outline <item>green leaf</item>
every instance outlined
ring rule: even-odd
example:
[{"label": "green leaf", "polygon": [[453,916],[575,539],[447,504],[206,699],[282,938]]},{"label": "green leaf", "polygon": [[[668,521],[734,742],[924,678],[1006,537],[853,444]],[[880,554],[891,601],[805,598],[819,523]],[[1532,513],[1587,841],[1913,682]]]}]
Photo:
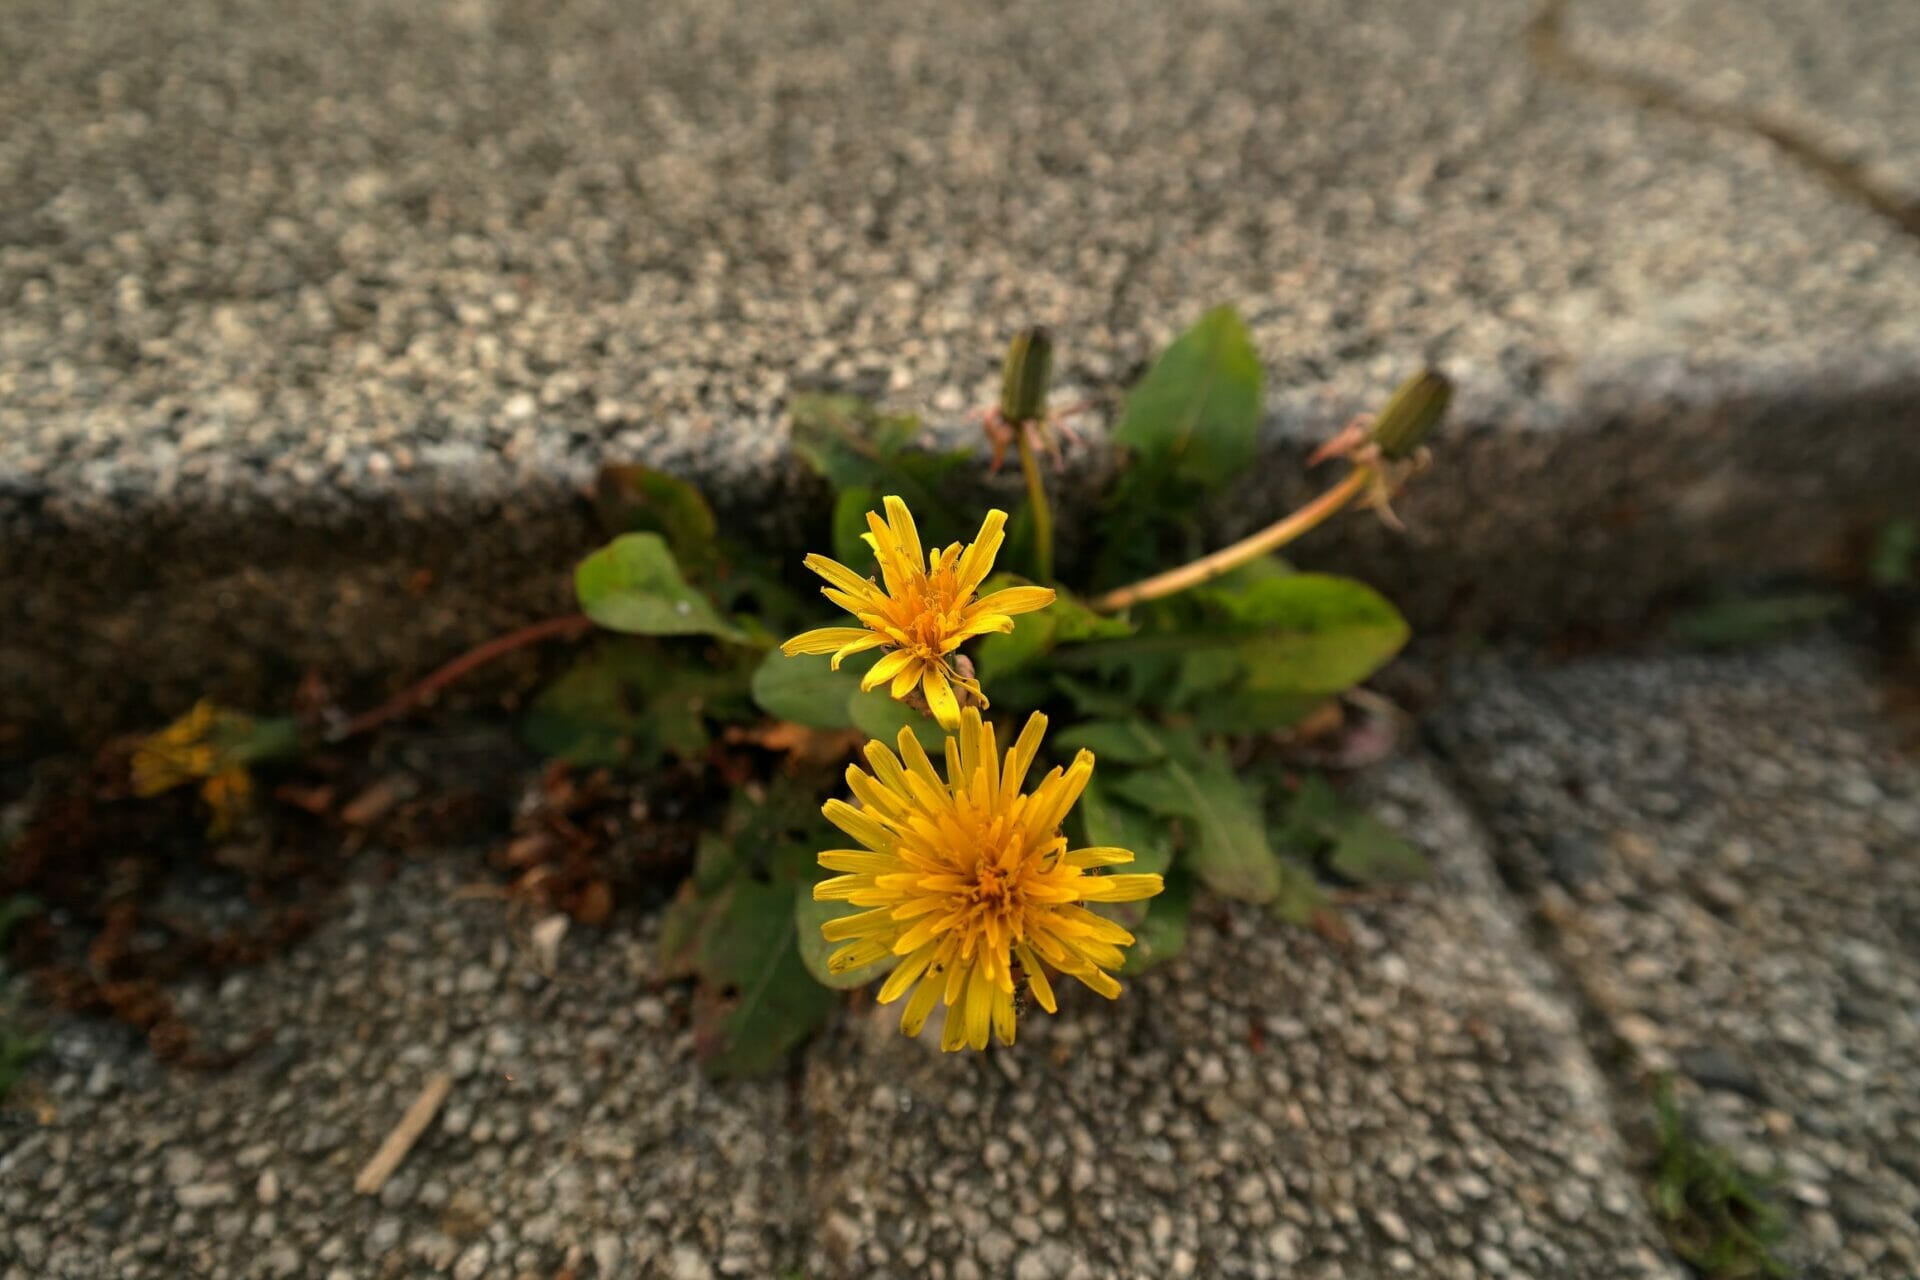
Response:
[{"label": "green leaf", "polygon": [[832,670],[826,657],[812,656],[788,657],[776,649],[768,653],[756,668],[751,681],[751,693],[756,704],[767,713],[779,719],[818,729],[843,729],[853,727],[854,722],[849,709],[849,698],[858,693],[859,675],[845,663],[838,672]]},{"label": "green leaf", "polygon": [[[787,406],[792,420],[792,445],[796,453],[839,494],[864,489],[870,504],[844,513],[836,506],[835,527],[851,529],[853,520],[879,507],[872,495],[899,495],[913,511],[924,545],[939,546],[972,536],[979,524],[968,525],[964,514],[950,499],[956,472],[970,461],[971,454],[964,451],[937,453],[916,448],[919,420],[909,415],[885,415],[869,403],[853,396],[806,394],[793,397]],[[850,546],[842,549],[843,561],[856,569],[861,561],[844,559],[856,553]]]},{"label": "green leaf", "polygon": [[663,966],[670,975],[697,978],[693,1009],[696,1048],[709,1069],[720,1076],[765,1074],[823,1021],[832,1007],[833,995],[813,979],[802,956],[795,895],[807,892],[818,873],[813,864],[826,836],[813,789],[791,779],[771,780],[763,793],[738,791],[725,819],[725,836],[708,833],[701,840],[694,872],[664,915],[659,939]]},{"label": "green leaf", "polygon": [[614,631],[653,635],[707,634],[734,641],[745,641],[744,633],[720,617],[708,599],[685,582],[663,537],[653,533],[623,534],[582,561],[576,572],[576,590],[582,610],[598,624]]},{"label": "green leaf", "polygon": [[1130,772],[1109,784],[1114,794],[1153,813],[1181,819],[1187,835],[1187,863],[1203,882],[1222,895],[1250,902],[1271,902],[1280,888],[1280,863],[1268,843],[1258,798],[1217,757],[1193,766],[1172,757],[1155,766]]},{"label": "green leaf", "polygon": [[1053,736],[1052,744],[1057,753],[1070,753],[1083,748],[1092,750],[1100,763],[1120,765],[1146,764],[1164,758],[1166,750],[1159,738],[1137,721],[1095,720],[1076,724]]},{"label": "green leaf", "polygon": [[595,483],[595,506],[603,525],[611,535],[648,531],[662,536],[679,560],[690,565],[705,565],[713,556],[718,530],[716,518],[700,490],[685,480],[640,464],[611,464],[601,467]]},{"label": "green leaf", "polygon": [[1837,592],[1803,591],[1748,595],[1735,592],[1723,593],[1708,603],[1675,616],[1669,628],[1675,639],[1686,644],[1710,648],[1731,648],[1761,644],[1831,619],[1847,609],[1847,597]]},{"label": "green leaf", "polygon": [[[1056,587],[1056,600],[1044,610],[1016,617],[1013,633],[992,633],[980,639],[973,659],[982,682],[1000,679],[1029,667],[1057,645],[1078,643],[1094,639],[1130,636],[1134,626],[1125,620],[1094,612],[1064,588]],[[980,596],[1012,586],[1031,585],[1026,578],[1006,573],[996,573],[981,585]]]},{"label": "green leaf", "polygon": [[766,883],[740,875],[707,902],[701,916],[692,964],[700,980],[692,1003],[696,1049],[711,1074],[734,1078],[766,1074],[778,1066],[788,1053],[823,1023],[833,1007],[833,993],[812,979],[798,951],[793,886],[787,883]]},{"label": "green leaf", "polygon": [[1279,835],[1281,847],[1312,863],[1324,862],[1328,870],[1349,881],[1364,885],[1413,883],[1431,874],[1428,861],[1421,851],[1364,810],[1341,797],[1320,775],[1308,775],[1289,803]]},{"label": "green leaf", "polygon": [[541,754],[583,766],[650,765],[666,757],[687,758],[702,752],[710,742],[706,720],[735,718],[743,706],[741,678],[729,670],[693,670],[657,645],[611,640],[594,647],[536,696],[521,724],[524,738]]},{"label": "green leaf", "polygon": [[1914,582],[1920,569],[1920,521],[1912,518],[1890,520],[1879,531],[1875,539],[1868,565],[1868,579],[1873,585],[1885,589],[1897,588]]},{"label": "green leaf", "polygon": [[897,741],[901,727],[911,727],[916,738],[936,761],[941,759],[947,735],[932,718],[892,698],[882,688],[869,691],[855,691],[848,700],[848,711],[854,726],[869,737],[893,746]]},{"label": "green leaf", "polygon": [[[1408,626],[1389,602],[1361,583],[1331,575],[1297,574],[1254,579],[1237,589],[1195,593],[1203,614],[1163,618],[1162,629],[1120,639],[1096,639],[1058,652],[1055,660],[1070,668],[1089,667],[1128,678],[1136,697],[1156,705],[1171,705],[1171,695],[1187,696],[1207,717],[1250,730],[1272,725],[1246,722],[1252,708],[1290,720],[1310,709],[1319,699],[1357,685],[1392,657],[1407,640]],[[1229,677],[1231,663],[1243,665],[1239,680]]]},{"label": "green leaf", "polygon": [[1421,851],[1371,815],[1362,813],[1355,816],[1341,833],[1328,856],[1328,866],[1333,872],[1353,882],[1370,885],[1414,883],[1427,877],[1430,871],[1428,861]]},{"label": "green leaf", "polygon": [[[1074,812],[1078,815],[1084,835],[1084,847],[1116,847],[1131,850],[1136,861],[1123,867],[1127,873],[1165,873],[1171,863],[1174,850],[1173,832],[1165,821],[1113,796],[1105,777],[1096,770],[1096,776],[1090,779]],[[1105,904],[1117,909],[1138,907],[1137,903]]]},{"label": "green leaf", "polygon": [[1282,858],[1279,863],[1279,883],[1275,894],[1267,908],[1278,920],[1298,926],[1310,926],[1320,913],[1330,908],[1331,902],[1311,870]]},{"label": "green leaf", "polygon": [[1257,581],[1235,593],[1214,592],[1213,598],[1237,632],[1252,633],[1237,649],[1249,663],[1248,691],[1324,696],[1346,690],[1370,676],[1404,646],[1409,634],[1408,625],[1391,603],[1367,586],[1352,579],[1323,574],[1297,574]]},{"label": "green leaf", "polygon": [[869,532],[867,513],[881,509],[883,495],[878,494],[872,487],[863,484],[841,489],[835,498],[832,513],[832,536],[835,558],[850,568],[874,563],[874,552],[863,539]]},{"label": "green leaf", "polygon": [[822,985],[837,990],[849,990],[863,986],[890,970],[897,961],[891,957],[839,974],[832,973],[827,965],[831,954],[845,944],[827,942],[821,934],[821,927],[829,921],[864,909],[838,901],[819,902],[813,899],[811,883],[802,883],[797,889],[794,904],[794,914],[800,956],[809,974]]},{"label": "green leaf", "polygon": [[1128,926],[1135,935],[1135,943],[1126,950],[1126,962],[1121,971],[1126,976],[1142,973],[1180,954],[1186,948],[1191,910],[1192,891],[1190,878],[1182,873],[1168,876],[1163,892],[1141,905],[1146,908],[1143,920],[1137,925]]},{"label": "green leaf", "polygon": [[1168,469],[1176,479],[1209,486],[1222,484],[1240,474],[1252,461],[1262,412],[1263,374],[1244,324],[1230,307],[1212,309],[1165,351],[1130,395],[1122,417],[1111,436],[1116,442],[1136,450],[1151,466]]}]

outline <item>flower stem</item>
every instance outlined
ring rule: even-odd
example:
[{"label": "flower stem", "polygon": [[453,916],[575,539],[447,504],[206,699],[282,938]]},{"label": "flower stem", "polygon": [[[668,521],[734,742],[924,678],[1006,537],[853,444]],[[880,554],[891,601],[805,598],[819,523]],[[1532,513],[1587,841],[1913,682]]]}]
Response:
[{"label": "flower stem", "polygon": [[594,622],[584,614],[574,614],[542,621],[495,638],[458,657],[380,705],[354,718],[328,735],[330,741],[340,741],[372,729],[409,712],[447,686],[487,663],[514,651],[551,638],[577,638],[593,628]]},{"label": "flower stem", "polygon": [[1180,592],[1217,577],[1257,557],[1289,543],[1320,525],[1365,490],[1375,473],[1373,466],[1358,465],[1340,482],[1303,507],[1259,531],[1227,547],[1179,567],[1110,592],[1090,602],[1095,611],[1107,612]]},{"label": "flower stem", "polygon": [[1015,423],[1020,460],[1025,479],[1034,537],[1035,564],[1040,581],[1048,583],[1053,581],[1054,546],[1052,516],[1038,459],[1029,437],[1028,423]]}]

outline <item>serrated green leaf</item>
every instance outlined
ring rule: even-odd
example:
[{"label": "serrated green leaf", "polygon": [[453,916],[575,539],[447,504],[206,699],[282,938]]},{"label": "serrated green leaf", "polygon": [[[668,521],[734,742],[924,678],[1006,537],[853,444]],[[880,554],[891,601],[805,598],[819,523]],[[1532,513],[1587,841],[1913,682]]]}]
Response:
[{"label": "serrated green leaf", "polygon": [[1314,854],[1323,846],[1337,839],[1351,818],[1353,812],[1321,774],[1311,773],[1303,779],[1288,804],[1283,832],[1288,846],[1307,854]]},{"label": "serrated green leaf", "polygon": [[1321,776],[1309,774],[1289,802],[1279,835],[1281,847],[1310,863],[1324,863],[1327,869],[1351,882],[1370,885],[1411,883],[1425,878],[1431,870],[1424,854],[1373,816],[1340,796]]},{"label": "serrated green leaf", "polygon": [[776,649],[765,655],[751,678],[751,692],[756,705],[775,718],[819,729],[846,729],[855,725],[848,705],[850,697],[859,692],[859,674],[846,663],[838,673],[832,670],[826,657],[810,656],[788,657]]},{"label": "serrated green leaf", "polygon": [[[1078,816],[1084,836],[1084,847],[1116,847],[1131,850],[1136,861],[1123,867],[1127,873],[1165,873],[1171,863],[1175,844],[1173,833],[1167,822],[1117,798],[1112,793],[1107,781],[1109,776],[1096,769],[1074,810]],[[1107,904],[1117,909],[1137,907],[1137,903]]]},{"label": "serrated green leaf", "polygon": [[840,974],[831,973],[828,963],[832,953],[845,944],[826,942],[820,931],[824,924],[843,915],[855,913],[863,909],[838,901],[821,902],[813,899],[811,883],[803,882],[795,893],[794,914],[800,956],[809,974],[822,985],[837,990],[849,990],[861,987],[890,970],[898,961],[890,957]]},{"label": "serrated green leaf", "polygon": [[1263,371],[1243,323],[1230,307],[1212,309],[1165,351],[1130,394],[1122,417],[1112,434],[1114,441],[1137,451],[1147,465],[1168,470],[1176,479],[1204,485],[1220,485],[1240,474],[1252,461],[1262,412]]},{"label": "serrated green leaf", "polygon": [[1328,866],[1335,873],[1353,882],[1370,885],[1414,883],[1427,877],[1430,870],[1427,859],[1421,851],[1371,815],[1362,813],[1354,816],[1340,834],[1328,856]]},{"label": "serrated green leaf", "polygon": [[[1253,711],[1280,716],[1282,724],[1312,708],[1319,700],[1357,685],[1392,657],[1407,640],[1408,626],[1389,602],[1361,583],[1331,575],[1295,574],[1258,578],[1233,591],[1219,589],[1197,594],[1202,614],[1163,614],[1159,629],[1120,639],[1097,639],[1056,652],[1056,662],[1073,669],[1090,668],[1124,681],[1140,704],[1177,707],[1174,695],[1189,701],[1211,728],[1255,730],[1275,725],[1251,719]],[[1238,680],[1229,678],[1234,663],[1242,667]]]},{"label": "serrated green leaf", "polygon": [[1137,709],[1132,700],[1089,682],[1061,672],[1054,672],[1052,676],[1053,687],[1071,702],[1076,711],[1084,715],[1123,719],[1131,717]]},{"label": "serrated green leaf", "polygon": [[712,1075],[734,1078],[765,1074],[779,1065],[788,1053],[823,1023],[833,1007],[833,993],[812,979],[798,951],[793,886],[738,877],[716,896],[703,920],[694,960],[700,977],[693,1004],[695,1045],[702,1060]]},{"label": "serrated green leaf", "polygon": [[1085,720],[1053,735],[1052,744],[1056,754],[1066,754],[1083,748],[1092,750],[1101,765],[1140,765],[1163,759],[1167,751],[1160,739],[1136,720]]},{"label": "serrated green leaf", "polygon": [[1188,836],[1186,862],[1205,884],[1225,896],[1256,903],[1271,902],[1280,887],[1280,863],[1268,843],[1258,798],[1217,759],[1193,766],[1172,757],[1156,765],[1128,772],[1108,784],[1115,795],[1153,813],[1180,819]]},{"label": "serrated green leaf", "polygon": [[1278,861],[1279,872],[1278,884],[1274,897],[1267,905],[1271,914],[1284,922],[1299,926],[1310,926],[1320,912],[1331,908],[1331,901],[1311,870],[1285,859]]},{"label": "serrated green leaf", "polygon": [[575,573],[576,590],[582,610],[598,624],[614,631],[651,635],[706,634],[742,643],[746,637],[741,630],[721,617],[706,596],[686,583],[664,539],[656,533],[623,534],[582,561]]}]

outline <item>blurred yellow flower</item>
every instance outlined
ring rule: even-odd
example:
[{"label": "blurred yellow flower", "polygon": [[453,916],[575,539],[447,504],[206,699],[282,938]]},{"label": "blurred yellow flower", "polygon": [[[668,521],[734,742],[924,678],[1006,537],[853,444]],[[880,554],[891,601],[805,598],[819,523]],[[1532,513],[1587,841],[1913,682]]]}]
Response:
[{"label": "blurred yellow flower", "polygon": [[201,796],[212,812],[209,831],[216,838],[230,833],[252,804],[253,788],[247,765],[255,760],[286,754],[298,743],[290,722],[271,720],[262,721],[203,699],[175,722],[142,740],[131,755],[130,780],[134,794],[147,798],[188,783],[199,782]]},{"label": "blurred yellow flower", "polygon": [[976,681],[954,669],[952,658],[965,640],[990,632],[1011,632],[1013,615],[1045,608],[1056,598],[1052,589],[1030,586],[1010,587],[975,600],[975,592],[987,577],[1004,538],[1005,512],[990,510],[974,542],[924,554],[911,514],[900,497],[885,497],[886,520],[869,511],[866,540],[875,552],[883,580],[878,585],[829,557],[812,553],[804,563],[829,584],[822,593],[859,619],[860,627],[825,627],[804,632],[783,644],[784,654],[831,654],[834,670],[846,656],[878,647],[888,651],[862,679],[863,690],[888,685],[891,697],[903,699],[920,687],[936,720],[950,732],[960,724],[960,701],[954,687],[964,688],[981,707],[988,704]]},{"label": "blurred yellow flower", "polygon": [[1125,963],[1120,948],[1134,941],[1129,931],[1079,904],[1149,899],[1164,888],[1158,874],[1093,874],[1094,869],[1133,862],[1133,852],[1108,846],[1069,850],[1059,825],[1092,776],[1094,756],[1082,749],[1068,769],[1053,768],[1029,794],[1020,790],[1045,733],[1046,717],[1035,713],[1002,761],[991,725],[971,706],[961,710],[958,738],[947,738],[944,782],[910,730],[901,730],[898,757],[879,741],[865,747],[871,773],[849,765],[846,778],[860,808],[835,798],[824,805],[824,815],[864,847],[820,853],[820,866],[842,874],[816,885],[814,897],[867,909],[824,924],[824,939],[845,944],[829,958],[829,970],[840,974],[894,956],[898,961],[877,996],[885,1004],[912,992],[902,1013],[902,1032],[917,1035],[937,1002],[945,1005],[942,1048],[986,1048],[990,1030],[1005,1044],[1015,1039],[1017,977],[1050,1014],[1057,1007],[1046,969],[1069,975],[1110,999],[1121,991],[1112,973]]}]

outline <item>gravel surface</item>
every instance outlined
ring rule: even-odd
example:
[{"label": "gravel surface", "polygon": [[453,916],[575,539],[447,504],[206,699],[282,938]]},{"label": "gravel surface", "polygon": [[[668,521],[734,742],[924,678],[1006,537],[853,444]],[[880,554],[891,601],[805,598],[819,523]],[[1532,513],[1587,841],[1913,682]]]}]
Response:
[{"label": "gravel surface", "polygon": [[1920,947],[1920,767],[1899,755],[1852,654],[1824,643],[1746,657],[1603,661],[1529,677],[1492,667],[1467,672],[1458,709],[1440,718],[1439,732],[1489,817],[1509,873],[1530,888],[1542,933],[1604,1025],[1607,1042],[1633,1072],[1673,1071],[1693,1086],[1682,1098],[1712,1138],[1754,1172],[1780,1171],[1794,1226],[1788,1252],[1806,1275],[1876,1277],[1920,1275],[1920,1099]]},{"label": "gravel surface", "polygon": [[[1353,911],[1350,949],[1238,910],[1203,904],[1190,955],[1137,981],[1117,1005],[1071,994],[1058,1018],[1030,1017],[1014,1052],[944,1058],[858,1004],[805,1053],[792,1079],[715,1086],[696,1071],[682,990],[656,986],[653,915],[625,912],[605,931],[577,929],[564,940],[557,979],[541,979],[508,939],[499,905],[453,898],[481,870],[461,854],[408,864],[389,884],[358,883],[347,909],[279,961],[215,987],[189,988],[182,1010],[219,1045],[271,1029],[270,1045],[230,1073],[169,1072],[118,1030],[68,1019],[0,1116],[0,1278],[264,1277],[523,1276],[752,1276],[1020,1276],[1668,1276],[1575,1025],[1502,903],[1480,837],[1425,767],[1403,763],[1379,778],[1380,813],[1421,838],[1440,861],[1436,883]],[[441,1070],[456,1078],[441,1114],[377,1198],[352,1194],[354,1176],[426,1081]]]},{"label": "gravel surface", "polygon": [[[1091,466],[1118,389],[1162,342],[1209,304],[1237,303],[1271,373],[1272,430],[1282,441],[1322,434],[1425,358],[1462,384],[1445,476],[1409,499],[1418,556],[1355,522],[1316,542],[1316,555],[1388,581],[1422,622],[1625,616],[1674,579],[1728,555],[1810,562],[1842,531],[1821,494],[1889,507],[1920,482],[1910,437],[1920,338],[1920,246],[1751,135],[1688,123],[1540,73],[1525,51],[1533,0],[1116,3],[1098,19],[1046,5],[676,4],[188,0],[159,7],[88,0],[11,15],[0,37],[0,499],[0,666],[0,718],[129,718],[119,668],[146,671],[163,712],[215,680],[228,698],[261,698],[316,662],[354,679],[387,681],[563,600],[557,583],[593,534],[576,489],[601,460],[641,458],[707,478],[732,512],[789,527],[809,510],[791,487],[784,404],[797,387],[862,389],[929,412],[937,434],[965,435],[1012,329],[1038,319],[1061,332],[1061,397],[1094,396],[1081,463]],[[1876,48],[1873,79],[1914,82],[1920,44],[1853,4],[1849,40]],[[1257,467],[1217,519],[1244,528],[1302,491],[1292,467]],[[1738,24],[1730,58],[1782,48],[1774,27]],[[1901,98],[1859,98],[1858,131],[1904,114]],[[1580,536],[1538,537],[1549,518]]]},{"label": "gravel surface", "polygon": [[[573,1259],[579,1276],[768,1277],[801,1246],[795,1109],[784,1081],[715,1087],[696,1070],[683,992],[656,983],[654,914],[628,916],[617,929],[576,931],[564,940],[557,980],[543,980],[511,940],[498,902],[455,901],[461,886],[492,876],[475,861],[450,853],[406,868],[391,883],[356,883],[348,909],[282,959],[211,988],[188,989],[181,1011],[217,1043],[242,1044],[264,1027],[272,1042],[228,1073],[167,1071],[117,1029],[68,1021],[8,1105],[6,1154],[0,1156],[0,1273],[6,1280],[283,1277],[534,1276],[547,1280]],[[436,1120],[377,1197],[354,1195],[354,1177],[429,1079],[444,1070],[455,1083]]]},{"label": "gravel surface", "polygon": [[808,1056],[805,1095],[811,1134],[809,1194],[818,1225],[807,1256],[810,1276],[1078,1277],[1664,1276],[1635,1180],[1624,1170],[1593,1066],[1504,906],[1479,834],[1426,768],[1403,763],[1376,779],[1379,813],[1427,846],[1438,862],[1438,880],[1398,900],[1354,910],[1350,950],[1246,912],[1203,908],[1186,956],[1139,981],[1113,1005],[1077,998],[1062,1019],[1031,1018],[1014,1053],[959,1059],[899,1036],[892,1008],[854,1017]]},{"label": "gravel surface", "polygon": [[[0,474],[65,520],[114,513],[127,498],[221,509],[514,489],[572,475],[607,451],[749,476],[780,456],[782,400],[795,386],[830,381],[893,394],[951,419],[988,398],[1007,332],[1033,319],[1061,327],[1066,382],[1105,389],[1207,304],[1241,304],[1287,404],[1323,428],[1345,399],[1374,396],[1424,354],[1461,375],[1469,419],[1553,422],[1601,382],[1656,361],[1675,392],[1711,374],[1771,384],[1789,367],[1827,376],[1908,373],[1920,324],[1920,250],[1789,166],[1764,142],[1657,118],[1542,80],[1523,52],[1530,0],[1434,6],[1313,0],[1279,9],[1232,0],[1182,14],[1143,0],[1112,7],[1092,42],[1082,16],[1044,6],[830,3],[772,15],[749,3],[622,5],[185,0],[160,10],[93,0],[18,16],[1,35],[0,232]],[[1882,56],[1911,79],[1920,51],[1889,40]]]},{"label": "gravel surface", "polygon": [[1860,165],[1864,176],[1920,206],[1920,82],[1915,63],[1920,47],[1920,6],[1865,0],[1831,0],[1817,7],[1785,0],[1614,0],[1569,5],[1568,33],[1575,47],[1613,66],[1651,75],[1711,102],[1739,107],[1809,138],[1835,156]]}]

